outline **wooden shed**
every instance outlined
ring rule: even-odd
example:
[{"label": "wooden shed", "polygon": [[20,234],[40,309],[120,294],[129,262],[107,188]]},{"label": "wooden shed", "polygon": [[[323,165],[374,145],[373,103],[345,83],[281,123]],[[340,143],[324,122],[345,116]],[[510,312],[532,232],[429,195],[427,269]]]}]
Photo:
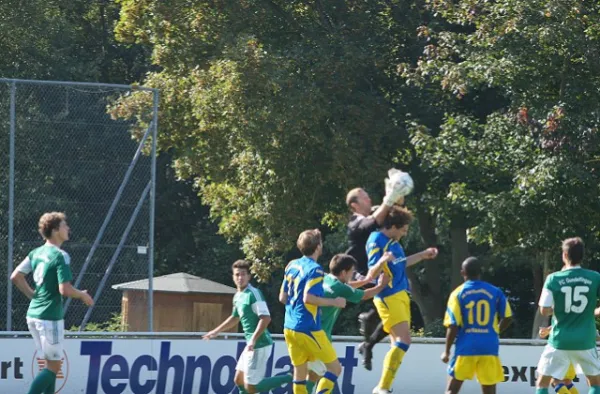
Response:
[{"label": "wooden shed", "polygon": [[[235,288],[185,273],[175,273],[154,278],[153,284],[154,304],[154,316],[153,320],[154,330],[158,332],[202,332],[211,330],[219,324],[231,314],[233,296],[236,292]],[[122,303],[122,322],[127,331],[136,332],[143,332],[148,330],[147,314],[147,302],[149,279],[113,285],[112,289],[123,290]],[[229,331],[237,333],[237,326]]]}]

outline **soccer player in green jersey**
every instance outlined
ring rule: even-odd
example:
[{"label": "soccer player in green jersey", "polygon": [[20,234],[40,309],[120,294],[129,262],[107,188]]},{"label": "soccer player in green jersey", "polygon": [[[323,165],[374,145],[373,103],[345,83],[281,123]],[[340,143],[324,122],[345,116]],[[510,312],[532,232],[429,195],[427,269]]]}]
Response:
[{"label": "soccer player in green jersey", "polygon": [[217,327],[203,336],[204,339],[211,339],[215,337],[221,332],[236,326],[241,322],[242,327],[247,344],[238,361],[234,380],[241,394],[269,392],[273,389],[279,387],[292,381],[292,376],[288,374],[265,378],[267,362],[271,354],[273,341],[267,327],[271,320],[269,310],[261,291],[250,284],[250,264],[243,260],[238,260],[232,265],[233,277],[238,292],[234,295],[232,315]]},{"label": "soccer player in green jersey", "polygon": [[[382,278],[376,286],[365,290],[357,289],[367,283],[371,283],[372,279],[368,278],[358,281],[352,282],[354,277],[357,262],[355,258],[347,254],[337,254],[331,260],[329,266],[330,273],[325,275],[323,285],[324,293],[324,297],[334,299],[340,297],[346,299],[349,303],[357,304],[365,300],[371,299],[385,288],[389,282],[382,274]],[[321,307],[321,327],[331,342],[333,328],[340,314],[342,308],[331,306]],[[325,374],[326,370],[324,363],[318,360],[308,363],[309,369],[309,375],[307,383],[307,392],[311,394],[314,387],[319,378]],[[387,252],[384,256],[384,260],[393,260],[393,255]],[[351,281],[352,286],[348,285]]]},{"label": "soccer player in green jersey", "polygon": [[538,367],[537,394],[547,394],[552,378],[562,379],[568,371],[570,365],[579,366],[581,370],[586,376],[590,385],[589,393],[600,394],[600,361],[596,348],[595,308],[600,295],[600,273],[591,270],[585,269],[580,266],[584,256],[584,244],[580,238],[571,238],[563,241],[562,248],[562,257],[565,267],[562,271],[553,273],[547,277],[539,302],[540,313],[545,316],[553,315],[552,326],[548,342],[539,360]]},{"label": "soccer player in green jersey", "polygon": [[[53,212],[43,214],[39,221],[39,232],[46,241],[44,245],[33,250],[18,266],[11,275],[11,281],[31,300],[27,314],[27,323],[38,350],[45,356],[46,366],[34,379],[27,394],[55,394],[56,376],[61,369],[64,337],[63,302],[62,296],[79,299],[89,306],[93,305],[93,300],[87,292],[75,289],[71,284],[72,277],[69,255],[61,249],[62,244],[69,239],[69,228],[66,222],[66,217],[63,213]],[[29,286],[26,276],[33,271],[33,280],[35,284],[35,290]]]}]

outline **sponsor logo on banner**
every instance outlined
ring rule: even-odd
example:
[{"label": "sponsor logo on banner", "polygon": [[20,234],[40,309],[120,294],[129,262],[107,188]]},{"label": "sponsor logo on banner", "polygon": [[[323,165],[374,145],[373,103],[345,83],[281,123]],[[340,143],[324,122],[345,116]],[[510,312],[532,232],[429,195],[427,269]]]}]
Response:
[{"label": "sponsor logo on banner", "polygon": [[[56,387],[56,392],[54,393],[59,393],[65,386],[68,379],[69,373],[69,362],[68,357],[66,351],[63,350],[63,357],[61,358],[62,364],[60,369],[56,377],[57,378]],[[32,379],[41,371],[45,368],[46,359],[41,356],[36,350],[33,355],[31,373]]]},{"label": "sponsor logo on banner", "polygon": [[[158,359],[149,354],[142,354],[132,359],[119,354],[113,354],[113,341],[82,341],[80,351],[81,355],[89,358],[89,366],[87,372],[86,394],[120,394],[128,392],[139,394],[155,393],[160,394],[170,393],[177,394],[205,393],[212,392],[219,394],[238,393],[233,380],[238,358],[246,346],[245,342],[238,342],[236,355],[223,355],[216,357],[214,355],[186,356],[175,354],[171,351],[171,341],[161,341]],[[344,357],[339,358],[344,369],[334,393],[355,394],[355,388],[352,382],[354,368],[359,364],[354,354],[354,346],[348,346]],[[267,364],[266,376],[271,376],[291,372],[292,368],[288,355],[275,359],[273,350]],[[274,394],[291,394],[291,384],[270,391]],[[199,389],[193,389],[199,385]]]}]

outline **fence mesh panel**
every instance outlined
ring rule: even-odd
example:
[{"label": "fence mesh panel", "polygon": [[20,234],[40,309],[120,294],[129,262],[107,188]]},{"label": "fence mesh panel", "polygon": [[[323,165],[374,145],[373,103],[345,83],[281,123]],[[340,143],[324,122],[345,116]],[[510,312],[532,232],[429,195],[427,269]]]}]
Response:
[{"label": "fence mesh panel", "polygon": [[[109,105],[121,95],[132,93],[125,89],[102,86],[16,82],[15,108],[14,239],[14,262],[15,266],[33,249],[43,242],[37,230],[38,220],[43,212],[61,211],[66,213],[71,230],[70,239],[62,246],[70,255],[74,279],[78,277],[103,224],[138,147],[138,142],[131,137],[130,122],[112,119],[107,111]],[[151,179],[151,156],[141,155],[135,166],[109,221],[79,286],[94,295],[140,198]],[[104,322],[121,311],[121,291],[112,289],[115,284],[148,278],[148,254],[138,253],[138,246],[148,246],[150,217],[148,196],[144,202],[91,316],[90,322]],[[26,330],[25,316],[29,301],[18,290],[13,288],[12,330]],[[74,300],[70,303],[65,319],[65,328],[79,327],[87,310],[81,302]],[[7,190],[1,197],[2,212],[8,212],[8,155],[2,154],[0,177]],[[9,115],[10,83],[0,84],[0,113]],[[10,116],[2,116],[0,150],[8,149]],[[8,244],[7,225],[0,226],[0,252],[6,257]],[[0,303],[4,305],[7,297],[6,281],[0,284]],[[152,90],[148,92],[148,102],[152,103]],[[152,114],[150,109],[146,122],[150,123]],[[6,311],[0,309],[0,317],[5,317]],[[3,216],[3,224],[9,220]]]}]

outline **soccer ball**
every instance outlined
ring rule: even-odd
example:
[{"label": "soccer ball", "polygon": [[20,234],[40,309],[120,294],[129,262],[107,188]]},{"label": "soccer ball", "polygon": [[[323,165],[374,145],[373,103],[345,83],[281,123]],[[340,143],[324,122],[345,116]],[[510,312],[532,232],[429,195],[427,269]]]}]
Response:
[{"label": "soccer ball", "polygon": [[388,179],[386,179],[386,192],[390,193],[391,189],[399,190],[399,194],[402,196],[406,196],[410,194],[414,187],[414,183],[412,177],[407,173],[393,168],[388,171]]}]

